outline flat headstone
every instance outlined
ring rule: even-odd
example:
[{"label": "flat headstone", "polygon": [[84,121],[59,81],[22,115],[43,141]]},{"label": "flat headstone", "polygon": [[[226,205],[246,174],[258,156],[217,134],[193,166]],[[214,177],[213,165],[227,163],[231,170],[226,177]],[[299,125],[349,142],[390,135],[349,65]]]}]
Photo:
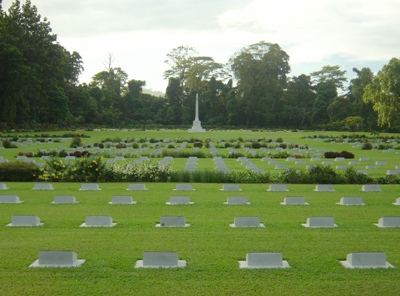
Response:
[{"label": "flat headstone", "polygon": [[349,161],[349,163],[347,164],[352,165],[358,165],[361,163],[359,161],[353,160],[354,161]]},{"label": "flat headstone", "polygon": [[95,183],[82,183],[81,186],[82,187],[78,190],[87,191],[91,191],[102,190],[99,187],[99,185]]},{"label": "flat headstone", "polygon": [[368,185],[363,185],[362,187],[362,191],[369,192],[376,192],[381,191],[380,186],[380,184],[366,184]]},{"label": "flat headstone", "polygon": [[9,189],[6,185],[5,183],[0,183],[0,190],[5,190]]},{"label": "flat headstone", "polygon": [[395,202],[392,204],[396,205],[400,205],[400,198],[397,198]]},{"label": "flat headstone", "polygon": [[335,191],[333,187],[333,185],[329,184],[317,184],[315,190],[313,191],[326,191],[324,192],[328,191],[330,192]]},{"label": "flat headstone", "polygon": [[283,164],[277,164],[275,167],[276,170],[285,170],[289,167],[287,165]]},{"label": "flat headstone", "polygon": [[73,196],[54,196],[53,204],[72,204],[79,203],[75,200],[77,199]]},{"label": "flat headstone", "polygon": [[34,187],[33,190],[52,190],[54,189],[50,183],[34,183]]},{"label": "flat headstone", "polygon": [[369,160],[369,158],[367,157],[362,157],[364,158],[359,158],[359,161],[362,162],[368,162]]},{"label": "flat headstone", "polygon": [[128,186],[127,190],[138,191],[148,190],[149,189],[145,187],[145,184],[128,184]]},{"label": "flat headstone", "polygon": [[260,223],[260,221],[259,217],[251,216],[249,217],[244,216],[240,217],[235,217],[234,219],[234,223],[229,225],[232,227],[264,227],[264,225]]},{"label": "flat headstone", "polygon": [[21,215],[13,215],[12,218],[12,222],[6,226],[18,227],[22,226],[26,226],[29,227],[34,226],[42,226],[43,224],[44,223],[40,223],[40,221],[39,217],[35,216]]},{"label": "flat headstone", "polygon": [[238,184],[223,184],[222,189],[219,190],[224,191],[241,191],[241,189],[240,189]]},{"label": "flat headstone", "polygon": [[78,267],[82,265],[86,260],[77,260],[77,254],[73,252],[69,251],[50,251],[46,250],[44,251],[39,251],[39,256],[38,260],[34,261],[29,267],[55,267],[59,268],[72,267]]},{"label": "flat headstone", "polygon": [[171,205],[188,204],[193,204],[193,202],[190,202],[190,200],[189,196],[170,196],[170,198],[169,202],[166,202],[166,204]]},{"label": "flat headstone", "polygon": [[290,267],[287,261],[282,260],[282,253],[266,252],[252,252],[246,254],[246,261],[239,261],[239,264],[240,268],[251,268],[255,269],[268,268],[288,268]]},{"label": "flat headstone", "polygon": [[376,169],[379,167],[376,165],[367,165],[366,167],[367,171],[369,169]]},{"label": "flat headstone", "polygon": [[332,165],[333,162],[330,160],[325,160],[321,162],[323,163],[321,164],[326,165]]},{"label": "flat headstone", "polygon": [[349,268],[390,268],[395,267],[386,261],[386,253],[382,252],[357,252],[353,253],[347,254],[346,261],[339,261],[344,267]]},{"label": "flat headstone", "polygon": [[109,216],[86,216],[85,223],[83,223],[79,226],[82,227],[112,227],[116,225],[116,223],[113,223],[112,218]]},{"label": "flat headstone", "polygon": [[335,161],[339,162],[340,161],[345,161],[345,158],[343,157],[337,157],[336,156]]},{"label": "flat headstone", "polygon": [[377,225],[376,223],[375,225],[381,228],[393,228],[400,227],[400,216],[385,216],[387,217],[383,217],[379,218]]},{"label": "flat headstone", "polygon": [[180,191],[191,191],[195,189],[193,189],[191,184],[176,184],[175,189],[173,190]]},{"label": "flat headstone", "polygon": [[22,203],[17,195],[0,195],[0,203]]},{"label": "flat headstone", "polygon": [[380,166],[385,165],[387,165],[387,162],[385,161],[376,161],[375,164],[376,165]]},{"label": "flat headstone", "polygon": [[343,197],[341,198],[339,203],[336,204],[343,205],[347,205],[351,206],[356,205],[354,206],[361,205],[366,205],[363,202],[362,197],[353,197],[347,196],[349,197]]},{"label": "flat headstone", "polygon": [[332,217],[308,217],[307,220],[306,224],[301,224],[305,227],[310,228],[324,228],[337,227],[336,223],[335,225],[334,222],[334,218]]},{"label": "flat headstone", "polygon": [[185,217],[181,216],[161,216],[160,219],[160,223],[155,226],[158,227],[187,227],[191,225],[187,224],[186,225]]},{"label": "flat headstone", "polygon": [[143,260],[138,260],[135,265],[135,268],[170,268],[185,267],[186,265],[186,261],[184,260],[178,260],[178,254],[175,252],[144,252],[143,255]]},{"label": "flat headstone", "polygon": [[343,170],[347,169],[347,165],[336,165],[335,169],[336,167],[336,170]]},{"label": "flat headstone", "polygon": [[251,204],[247,201],[247,197],[243,196],[228,196],[227,199],[227,201],[223,203],[225,204],[232,205],[236,205]]},{"label": "flat headstone", "polygon": [[288,191],[286,187],[286,184],[270,184],[269,187],[268,191]]},{"label": "flat headstone", "polygon": [[386,175],[398,175],[400,174],[400,170],[396,169],[391,169],[393,170],[388,170],[386,173]]},{"label": "flat headstone", "polygon": [[136,204],[136,202],[132,201],[132,196],[120,195],[117,196],[112,196],[112,201],[108,203],[111,204]]},{"label": "flat headstone", "polygon": [[283,205],[308,205],[307,201],[306,203],[305,201],[305,197],[303,196],[286,196],[283,202],[280,203]]}]

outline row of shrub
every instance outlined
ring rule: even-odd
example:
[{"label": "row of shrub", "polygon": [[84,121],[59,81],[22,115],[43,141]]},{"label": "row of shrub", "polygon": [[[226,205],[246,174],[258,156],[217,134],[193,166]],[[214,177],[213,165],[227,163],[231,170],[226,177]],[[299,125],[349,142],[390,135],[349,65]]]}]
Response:
[{"label": "row of shrub", "polygon": [[342,157],[348,159],[352,159],[354,158],[354,154],[350,152],[346,151],[336,152],[328,151],[324,153],[324,157],[329,159],[332,158]]},{"label": "row of shrub", "polygon": [[368,184],[372,183],[383,184],[400,184],[400,177],[395,175],[373,178],[358,172],[352,166],[339,172],[327,165],[317,165],[308,170],[298,170],[293,168],[277,173],[266,172],[260,173],[248,170],[223,173],[212,170],[197,170],[193,172],[175,171],[168,165],[160,166],[154,162],[148,161],[141,164],[118,164],[106,165],[104,157],[96,155],[79,158],[71,162],[65,162],[55,157],[48,160],[44,168],[39,168],[32,163],[18,162],[0,163],[0,181],[26,181],[67,182],[189,182],[212,183],[277,183],[300,184]]}]

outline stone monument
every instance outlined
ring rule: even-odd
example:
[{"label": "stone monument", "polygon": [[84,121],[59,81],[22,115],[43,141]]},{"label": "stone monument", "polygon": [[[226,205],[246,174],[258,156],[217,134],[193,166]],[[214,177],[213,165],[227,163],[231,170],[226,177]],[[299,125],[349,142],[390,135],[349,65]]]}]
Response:
[{"label": "stone monument", "polygon": [[198,116],[199,111],[198,102],[198,94],[196,94],[196,98],[195,113],[195,120],[193,121],[193,125],[191,129],[187,130],[190,132],[205,132],[206,130],[201,127],[201,121],[199,119],[199,114]]}]

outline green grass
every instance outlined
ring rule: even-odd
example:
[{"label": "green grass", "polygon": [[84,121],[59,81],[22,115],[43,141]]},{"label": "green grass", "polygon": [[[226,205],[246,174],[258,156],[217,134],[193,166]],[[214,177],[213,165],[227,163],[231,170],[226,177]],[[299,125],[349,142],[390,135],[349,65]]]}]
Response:
[{"label": "green grass", "polygon": [[[195,191],[187,192],[174,192],[175,183],[147,183],[148,191],[137,192],[127,191],[128,183],[102,183],[98,192],[79,192],[80,183],[53,183],[54,191],[32,191],[33,183],[6,183],[10,189],[0,194],[18,194],[24,204],[0,204],[0,295],[289,295],[396,295],[400,287],[400,240],[399,229],[381,229],[373,225],[381,216],[400,216],[400,208],[391,204],[398,196],[398,185],[381,185],[382,192],[361,192],[361,185],[335,185],[336,192],[314,192],[315,185],[287,185],[289,192],[268,192],[268,184],[240,184],[241,192],[221,192],[222,184],[192,184]],[[38,256],[38,250],[71,250],[77,253],[79,259],[87,259],[81,268],[58,269],[54,268],[34,269],[27,268]],[[355,251],[375,251],[386,252],[388,261],[397,268],[383,270],[347,270],[340,265],[339,260],[344,260],[347,254]],[[283,270],[242,270],[238,268],[238,260],[245,260],[246,253],[255,251],[266,252],[281,252],[292,268]],[[187,261],[187,268],[162,270],[133,269],[136,261],[142,259],[143,251],[177,251],[180,259]],[[332,215],[339,227],[334,229],[306,229],[301,226],[309,216],[319,216]],[[117,224],[114,228],[78,228],[87,215],[110,215]],[[35,228],[14,228],[4,226],[11,222],[11,215],[37,215],[45,225]],[[187,228],[156,228],[155,225],[163,215],[183,215],[191,226]],[[229,228],[235,216],[258,216],[266,228],[254,229]],[[310,206],[283,206],[279,204],[288,195],[303,195]],[[171,195],[188,195],[195,204],[187,206],[165,206]],[[362,196],[366,206],[340,206],[336,204],[342,196]],[[109,205],[112,195],[132,195],[137,205]],[[58,205],[50,204],[55,195],[74,195],[79,203],[72,205]],[[243,206],[222,205],[229,195],[247,196],[251,204]]]}]

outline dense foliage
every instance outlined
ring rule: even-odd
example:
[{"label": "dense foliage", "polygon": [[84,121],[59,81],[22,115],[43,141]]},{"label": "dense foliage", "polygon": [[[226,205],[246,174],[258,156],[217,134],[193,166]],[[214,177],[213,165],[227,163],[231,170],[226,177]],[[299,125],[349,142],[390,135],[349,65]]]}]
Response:
[{"label": "dense foliage", "polygon": [[163,73],[168,82],[164,97],[158,97],[142,92],[147,82],[136,79],[130,79],[121,67],[113,66],[114,57],[109,54],[105,69],[95,74],[90,84],[79,84],[79,75],[84,71],[82,57],[76,52],[70,52],[58,43],[47,19],[40,16],[36,7],[28,0],[23,4],[17,0],[11,6],[8,12],[0,11],[0,126],[18,128],[39,125],[47,127],[51,125],[64,126],[90,125],[119,127],[126,126],[190,126],[194,117],[196,92],[200,98],[200,119],[205,127],[273,127],[296,128],[323,128],[329,130],[343,130],[354,131],[388,129],[392,131],[399,131],[398,103],[400,91],[396,82],[400,74],[399,60],[394,58],[375,76],[369,68],[353,69],[356,76],[346,88],[345,72],[337,65],[328,65],[315,72],[289,77],[290,70],[289,55],[277,44],[262,41],[248,46],[233,55],[227,65],[221,64],[206,56],[199,56],[193,47],[179,46],[168,53],[166,62],[170,67]]}]

